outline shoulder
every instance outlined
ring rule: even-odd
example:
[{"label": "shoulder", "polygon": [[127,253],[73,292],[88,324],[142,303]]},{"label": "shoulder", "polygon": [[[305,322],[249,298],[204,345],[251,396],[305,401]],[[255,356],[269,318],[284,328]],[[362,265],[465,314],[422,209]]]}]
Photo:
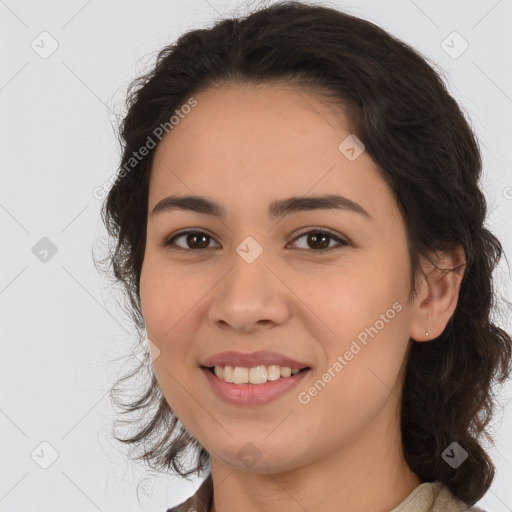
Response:
[{"label": "shoulder", "polygon": [[426,482],[415,488],[407,498],[390,512],[487,512],[482,509],[477,507],[471,507],[452,494],[448,488],[440,481]]},{"label": "shoulder", "polygon": [[183,502],[171,508],[169,508],[164,512],[208,512],[210,508],[213,495],[213,485],[212,478],[210,473],[198,489],[195,494]]},{"label": "shoulder", "polygon": [[447,487],[442,482],[434,482],[433,484],[437,492],[437,496],[433,503],[432,512],[487,512],[484,510],[475,506],[470,506],[453,495]]},{"label": "shoulder", "polygon": [[[424,483],[419,486],[397,507],[390,512],[398,512],[417,511],[424,512],[487,512],[483,509],[475,506],[469,506],[465,503],[454,496],[446,486],[442,482],[436,481],[437,482]],[[173,507],[166,510],[165,512],[208,512],[210,508],[213,496],[213,486],[211,472],[198,489],[195,494],[183,502]]]}]

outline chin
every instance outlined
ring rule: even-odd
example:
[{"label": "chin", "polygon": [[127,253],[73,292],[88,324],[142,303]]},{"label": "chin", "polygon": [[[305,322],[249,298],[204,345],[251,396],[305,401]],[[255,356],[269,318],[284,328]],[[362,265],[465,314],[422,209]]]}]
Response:
[{"label": "chin", "polygon": [[[297,446],[289,446],[283,443],[279,443],[280,449],[276,450],[274,443],[269,443],[263,436],[259,442],[257,437],[250,438],[248,436],[245,440],[233,443],[223,449],[218,448],[213,452],[209,452],[211,457],[220,459],[222,463],[232,467],[238,470],[261,474],[274,474],[286,472],[294,469],[301,465],[297,458],[295,451]],[[289,457],[294,454],[293,458]]]}]

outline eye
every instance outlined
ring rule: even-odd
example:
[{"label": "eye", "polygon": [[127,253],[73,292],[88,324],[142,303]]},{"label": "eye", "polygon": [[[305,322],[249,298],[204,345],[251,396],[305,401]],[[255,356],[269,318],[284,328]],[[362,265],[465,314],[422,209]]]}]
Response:
[{"label": "eye", "polygon": [[[208,249],[209,241],[214,239],[210,235],[203,231],[196,231],[191,230],[178,233],[169,238],[163,243],[164,247],[168,247],[175,251],[188,252],[192,250]],[[307,231],[303,232],[292,241],[295,242],[300,239],[308,236],[306,243],[313,247],[315,252],[329,252],[338,248],[349,245],[349,243],[330,231],[319,229],[310,229]],[[185,238],[185,243],[188,247],[176,245],[175,241],[181,238]],[[338,246],[329,247],[331,239],[338,242]]]},{"label": "eye", "polygon": [[[306,242],[311,248],[311,243],[316,252],[329,252],[338,248],[349,245],[349,243],[330,231],[319,229],[308,230],[310,231],[305,231],[294,239],[294,242],[306,236]],[[328,247],[330,240],[335,240],[338,242],[338,246]]]},{"label": "eye", "polygon": [[172,249],[178,251],[186,251],[191,249],[186,247],[176,246],[174,241],[179,239],[185,237],[185,244],[197,245],[201,249],[208,248],[208,241],[204,241],[213,238],[206,233],[202,231],[184,231],[173,236],[164,242],[164,247],[171,246]]}]

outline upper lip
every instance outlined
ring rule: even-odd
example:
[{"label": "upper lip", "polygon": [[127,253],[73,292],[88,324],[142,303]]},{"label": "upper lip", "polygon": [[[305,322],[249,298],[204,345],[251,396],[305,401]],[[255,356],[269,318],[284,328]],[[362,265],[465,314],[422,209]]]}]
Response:
[{"label": "upper lip", "polygon": [[261,365],[276,365],[288,367],[292,369],[301,369],[310,367],[309,363],[303,363],[292,359],[282,354],[276,352],[263,350],[251,352],[228,351],[216,354],[208,358],[200,364],[205,367],[222,366],[230,365],[250,368]]}]

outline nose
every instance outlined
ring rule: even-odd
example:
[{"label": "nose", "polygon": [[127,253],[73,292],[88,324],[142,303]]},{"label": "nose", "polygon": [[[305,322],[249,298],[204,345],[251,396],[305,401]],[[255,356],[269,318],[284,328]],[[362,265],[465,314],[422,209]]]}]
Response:
[{"label": "nose", "polygon": [[246,333],[269,328],[285,323],[290,316],[289,299],[290,292],[280,279],[277,271],[269,266],[267,261],[262,255],[250,264],[237,255],[233,258],[233,266],[214,290],[209,309],[209,319],[217,327],[225,330],[230,329]]}]

